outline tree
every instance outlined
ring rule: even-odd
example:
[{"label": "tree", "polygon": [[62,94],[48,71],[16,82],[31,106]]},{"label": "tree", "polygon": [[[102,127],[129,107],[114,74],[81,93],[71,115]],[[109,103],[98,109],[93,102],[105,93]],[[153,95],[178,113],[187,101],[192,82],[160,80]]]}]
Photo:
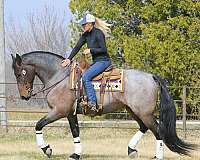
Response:
[{"label": "tree", "polygon": [[20,54],[32,51],[39,50],[48,51],[63,55],[64,54],[65,54],[69,46],[68,45],[70,39],[69,38],[69,30],[67,27],[65,14],[63,12],[63,16],[61,19],[58,15],[53,8],[50,8],[46,6],[43,11],[35,13],[31,13],[28,17],[28,26],[24,25],[24,26],[20,25],[19,27],[11,21],[9,25],[6,26],[6,42],[9,53],[14,53],[12,54],[20,53]]},{"label": "tree", "polygon": [[200,40],[199,41],[200,24],[200,5],[197,1],[186,0],[182,1],[176,0],[169,0],[165,1],[159,0],[106,0],[99,1],[95,0],[71,0],[70,5],[71,12],[75,14],[78,20],[82,16],[85,11],[89,11],[98,17],[103,18],[112,24],[112,37],[108,41],[108,49],[111,55],[115,55],[119,49],[124,52],[125,58],[129,65],[136,69],[138,69],[157,74],[159,74],[167,79],[171,85],[179,86],[182,85],[196,85],[200,83],[200,62],[199,46]]},{"label": "tree", "polygon": [[[200,3],[195,0],[137,0],[100,0],[102,1],[94,0],[70,0],[70,8],[72,12],[78,20],[86,11],[89,11],[96,16],[103,19],[112,24],[112,37],[107,40],[107,44],[109,52],[111,55],[114,62],[120,64],[118,59],[116,59],[116,53],[120,50],[123,54],[128,65],[133,68],[160,75],[168,80],[168,85],[175,87],[184,85],[191,86],[200,86],[200,38]],[[175,98],[181,98],[182,92],[182,88],[171,90]],[[194,97],[194,91],[188,96],[190,97]]]}]

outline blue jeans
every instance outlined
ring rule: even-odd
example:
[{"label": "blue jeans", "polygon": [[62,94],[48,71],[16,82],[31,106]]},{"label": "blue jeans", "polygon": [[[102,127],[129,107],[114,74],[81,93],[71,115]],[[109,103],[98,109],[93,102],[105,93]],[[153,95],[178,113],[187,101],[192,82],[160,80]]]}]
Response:
[{"label": "blue jeans", "polygon": [[99,61],[93,62],[87,70],[83,73],[82,78],[85,89],[88,99],[88,101],[96,104],[97,102],[96,93],[92,84],[92,78],[103,72],[107,67],[111,65],[111,61],[109,60],[105,61]]}]

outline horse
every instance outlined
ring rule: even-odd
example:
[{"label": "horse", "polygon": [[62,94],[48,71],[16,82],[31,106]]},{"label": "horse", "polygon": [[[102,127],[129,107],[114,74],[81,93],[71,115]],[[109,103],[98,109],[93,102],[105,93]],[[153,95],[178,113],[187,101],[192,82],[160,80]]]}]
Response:
[{"label": "horse", "polygon": [[[113,92],[115,93],[106,92],[104,99],[104,107],[102,114],[110,113],[123,108],[126,107],[132,118],[139,124],[139,129],[136,133],[130,140],[128,144],[128,156],[133,157],[138,153],[136,146],[142,137],[147,131],[148,129],[151,130],[156,139],[156,148],[155,159],[164,159],[164,152],[163,150],[164,144],[173,152],[175,152],[181,155],[186,155],[190,156],[192,151],[197,146],[185,142],[177,136],[176,127],[176,109],[173,100],[170,95],[164,79],[159,76],[144,72],[132,69],[124,69],[124,92]],[[67,117],[73,138],[74,142],[74,152],[68,158],[72,160],[79,160],[82,154],[82,150],[79,133],[79,128],[77,116],[74,112],[76,108],[76,98],[75,91],[70,88],[69,83],[69,76],[71,72],[71,66],[61,67],[63,57],[54,53],[41,51],[34,51],[22,55],[16,54],[16,56],[12,55],[12,66],[15,75],[20,96],[24,100],[29,100],[33,95],[33,82],[36,75],[44,85],[43,91],[46,90],[46,98],[50,109],[49,113],[42,118],[37,122],[35,127],[37,144],[48,157],[51,157],[52,151],[50,145],[45,143],[42,130],[46,125],[63,118]],[[158,97],[160,100],[160,110],[159,121],[158,123],[154,115],[156,108]]]}]

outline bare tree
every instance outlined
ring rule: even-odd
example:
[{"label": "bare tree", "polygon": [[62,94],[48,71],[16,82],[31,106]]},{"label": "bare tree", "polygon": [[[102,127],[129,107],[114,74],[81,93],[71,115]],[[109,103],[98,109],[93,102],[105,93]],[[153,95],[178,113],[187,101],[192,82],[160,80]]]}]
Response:
[{"label": "bare tree", "polygon": [[11,21],[8,26],[6,23],[6,47],[10,54],[11,53],[24,53],[32,51],[39,50],[48,51],[63,55],[64,53],[65,55],[67,48],[68,50],[69,42],[69,37],[70,35],[69,28],[67,28],[66,17],[64,12],[62,17],[58,16],[58,15],[54,9],[46,6],[43,11],[35,13],[29,13],[31,14],[27,17],[27,21],[28,25],[22,26],[23,25],[17,26]]}]

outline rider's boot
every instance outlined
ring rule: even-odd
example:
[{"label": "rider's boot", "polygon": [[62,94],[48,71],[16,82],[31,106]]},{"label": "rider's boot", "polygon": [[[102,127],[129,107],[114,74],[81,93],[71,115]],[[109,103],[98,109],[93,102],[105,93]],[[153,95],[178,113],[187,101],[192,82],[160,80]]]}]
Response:
[{"label": "rider's boot", "polygon": [[88,104],[88,106],[91,111],[98,112],[98,106],[96,102],[93,102],[89,101]]}]

